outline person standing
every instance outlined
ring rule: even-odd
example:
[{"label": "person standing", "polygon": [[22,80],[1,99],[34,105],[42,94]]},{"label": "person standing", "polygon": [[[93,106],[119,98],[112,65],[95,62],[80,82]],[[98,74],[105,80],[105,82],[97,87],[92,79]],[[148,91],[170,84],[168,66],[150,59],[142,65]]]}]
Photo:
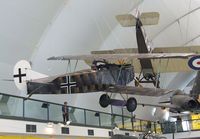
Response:
[{"label": "person standing", "polygon": [[70,124],[69,117],[68,113],[69,115],[68,110],[67,102],[64,102],[64,105],[62,107],[63,121],[63,123],[69,125]]}]

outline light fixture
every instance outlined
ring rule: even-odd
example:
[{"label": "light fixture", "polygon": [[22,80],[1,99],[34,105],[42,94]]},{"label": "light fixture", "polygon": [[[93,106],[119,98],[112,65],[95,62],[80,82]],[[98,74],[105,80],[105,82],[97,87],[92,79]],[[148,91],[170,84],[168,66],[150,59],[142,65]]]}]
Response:
[{"label": "light fixture", "polygon": [[118,130],[120,129],[116,126],[115,125],[114,130]]},{"label": "light fixture", "polygon": [[183,111],[182,114],[190,114],[190,111]]},{"label": "light fixture", "polygon": [[48,128],[53,128],[54,123],[52,122],[48,122],[47,125]]},{"label": "light fixture", "polygon": [[62,127],[66,126],[62,123],[59,123],[57,124],[61,127]]}]

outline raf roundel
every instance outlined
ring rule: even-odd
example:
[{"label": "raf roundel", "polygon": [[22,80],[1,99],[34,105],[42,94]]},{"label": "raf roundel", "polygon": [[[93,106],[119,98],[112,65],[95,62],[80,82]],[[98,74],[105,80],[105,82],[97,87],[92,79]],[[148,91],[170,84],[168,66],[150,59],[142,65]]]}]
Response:
[{"label": "raf roundel", "polygon": [[194,70],[200,70],[200,56],[195,56],[191,58],[190,58],[188,62],[189,67]]}]

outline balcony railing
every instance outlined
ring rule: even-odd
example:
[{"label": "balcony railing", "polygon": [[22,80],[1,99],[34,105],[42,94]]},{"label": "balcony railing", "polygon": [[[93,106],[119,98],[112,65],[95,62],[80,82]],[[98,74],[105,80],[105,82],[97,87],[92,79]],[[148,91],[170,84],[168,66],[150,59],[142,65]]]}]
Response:
[{"label": "balcony railing", "polygon": [[[169,133],[180,132],[193,131],[200,130],[200,119],[177,122],[172,122],[160,123],[138,119],[136,119],[125,109],[117,107],[111,107],[111,112],[113,113],[108,113],[97,111],[81,108],[71,106],[67,106],[69,107],[69,118],[71,122],[72,120],[72,125],[84,126],[97,127],[113,129],[116,125],[119,129],[143,132],[151,131],[155,133]],[[45,122],[49,122],[62,123],[62,114],[61,107],[62,109],[62,104],[44,101],[33,99],[29,99],[22,97],[11,95],[0,93],[0,118],[15,119],[33,121]]]}]

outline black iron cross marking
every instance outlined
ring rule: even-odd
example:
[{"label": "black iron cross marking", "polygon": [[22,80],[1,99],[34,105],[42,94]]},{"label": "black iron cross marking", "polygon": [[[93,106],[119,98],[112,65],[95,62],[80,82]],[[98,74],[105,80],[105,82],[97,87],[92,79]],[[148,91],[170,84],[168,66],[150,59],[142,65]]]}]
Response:
[{"label": "black iron cross marking", "polygon": [[77,83],[76,82],[72,82],[71,79],[71,77],[70,76],[66,76],[66,83],[61,83],[60,88],[61,86],[61,90],[63,88],[67,88],[67,94],[71,94],[71,88],[76,86]]},{"label": "black iron cross marking", "polygon": [[19,83],[22,83],[22,77],[25,77],[26,75],[27,74],[22,74],[21,72],[21,68],[18,68],[18,74],[17,74],[12,77],[17,78],[19,78]]}]

